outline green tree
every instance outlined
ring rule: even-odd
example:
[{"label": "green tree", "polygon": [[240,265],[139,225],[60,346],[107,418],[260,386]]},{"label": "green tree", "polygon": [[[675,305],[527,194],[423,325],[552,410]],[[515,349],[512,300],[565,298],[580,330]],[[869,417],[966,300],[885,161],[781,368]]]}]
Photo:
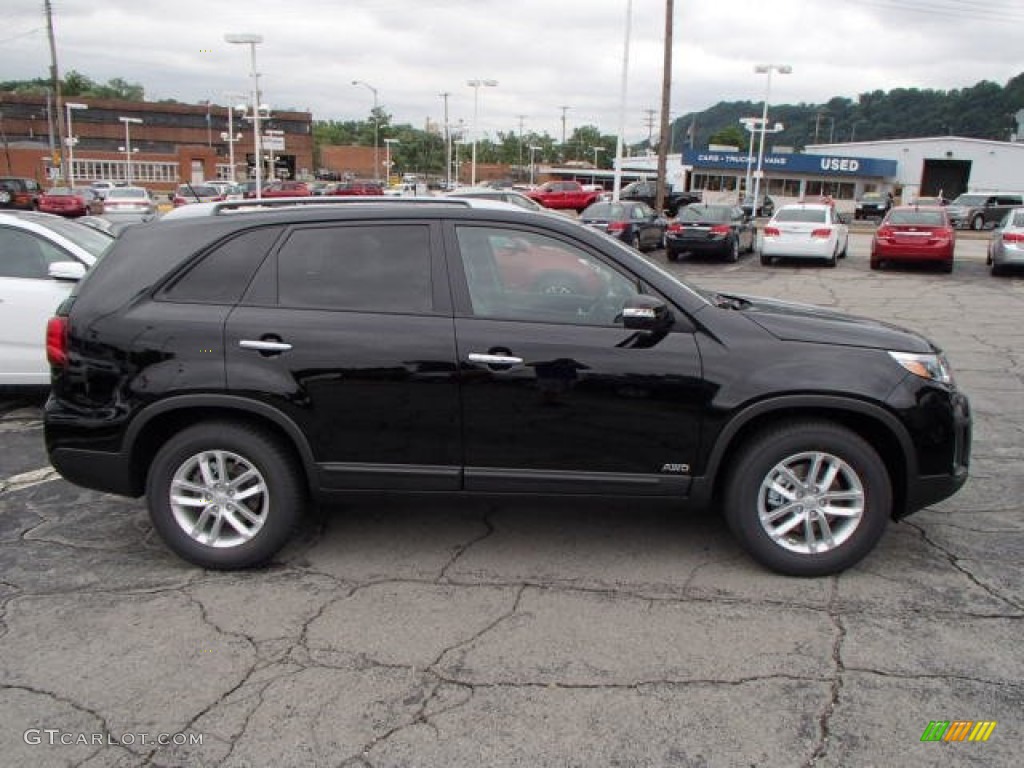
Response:
[{"label": "green tree", "polygon": [[731,125],[723,128],[709,137],[708,142],[710,143],[737,147],[741,150],[746,150],[748,146],[748,139],[749,133],[746,129],[736,125]]}]

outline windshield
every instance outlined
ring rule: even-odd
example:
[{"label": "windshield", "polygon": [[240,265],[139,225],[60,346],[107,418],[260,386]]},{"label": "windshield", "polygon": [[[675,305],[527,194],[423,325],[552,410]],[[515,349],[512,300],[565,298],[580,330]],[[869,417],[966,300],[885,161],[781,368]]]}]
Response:
[{"label": "windshield", "polygon": [[50,230],[72,242],[98,259],[111,247],[115,238],[108,234],[96,229],[71,220],[47,216],[39,219],[33,218],[32,220],[43,225]]},{"label": "windshield", "polygon": [[145,199],[147,196],[146,190],[139,188],[125,188],[121,189],[112,189],[108,194],[107,200],[119,198],[132,199]]},{"label": "windshield", "polygon": [[728,222],[731,218],[732,211],[730,207],[726,206],[700,205],[691,205],[681,210],[676,218],[681,221],[695,221]]},{"label": "windshield", "polygon": [[944,214],[940,211],[895,211],[890,214],[888,223],[892,225],[940,227],[945,226],[945,219]]},{"label": "windshield", "polygon": [[596,218],[614,220],[621,220],[629,218],[629,209],[624,205],[617,203],[598,203],[591,206],[584,211],[582,215],[583,218]]},{"label": "windshield", "polygon": [[822,208],[783,208],[776,213],[774,221],[791,222],[821,223],[826,221],[826,211]]}]

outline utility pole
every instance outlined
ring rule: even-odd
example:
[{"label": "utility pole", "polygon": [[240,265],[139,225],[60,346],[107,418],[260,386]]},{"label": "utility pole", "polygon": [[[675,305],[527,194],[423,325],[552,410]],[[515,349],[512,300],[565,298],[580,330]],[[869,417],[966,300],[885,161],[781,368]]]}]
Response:
[{"label": "utility pole", "polygon": [[647,109],[643,110],[647,117],[645,122],[646,122],[648,129],[648,148],[653,148],[653,129],[655,121],[654,117],[657,111],[651,107]]},{"label": "utility pole", "polygon": [[51,0],[44,0],[44,7],[47,24],[47,31],[51,56],[51,79],[56,98],[56,113],[60,153],[62,178],[68,179],[70,170],[67,158],[66,147],[66,129],[63,114],[63,100],[57,60],[56,46],[52,20],[52,11]]},{"label": "utility pole", "polygon": [[664,49],[663,78],[661,101],[661,121],[659,147],[658,151],[657,178],[655,209],[660,212],[664,207],[667,179],[667,157],[670,139],[669,133],[672,61],[673,26],[674,0],[666,0],[665,32]]},{"label": "utility pole", "polygon": [[566,148],[566,114],[570,106],[564,105],[559,107],[562,112],[561,122],[562,128],[561,142],[562,148],[562,156],[563,162],[567,159]]}]

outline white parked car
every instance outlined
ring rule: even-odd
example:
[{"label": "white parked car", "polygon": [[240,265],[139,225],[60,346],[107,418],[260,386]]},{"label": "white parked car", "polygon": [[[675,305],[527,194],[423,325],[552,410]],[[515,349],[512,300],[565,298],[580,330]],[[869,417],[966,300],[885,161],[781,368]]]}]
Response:
[{"label": "white parked car", "polygon": [[99,230],[59,216],[30,212],[2,212],[0,216],[0,385],[50,385],[50,372],[45,349],[48,320],[70,292],[72,287],[114,242],[114,237]]},{"label": "white parked car", "polygon": [[764,228],[760,258],[762,265],[770,265],[774,257],[801,258],[811,258],[825,261],[827,266],[835,267],[838,259],[846,257],[848,246],[848,226],[832,205],[827,203],[799,203],[780,206]]}]

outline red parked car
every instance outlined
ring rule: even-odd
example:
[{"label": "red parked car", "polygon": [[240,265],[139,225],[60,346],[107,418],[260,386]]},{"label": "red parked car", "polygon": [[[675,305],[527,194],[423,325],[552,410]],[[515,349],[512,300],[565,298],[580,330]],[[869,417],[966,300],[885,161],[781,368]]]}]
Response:
[{"label": "red parked car", "polygon": [[379,196],[384,195],[383,184],[373,181],[353,181],[338,184],[336,188],[328,194],[342,196]]},{"label": "red parked car", "polygon": [[307,197],[313,195],[309,185],[304,182],[294,181],[284,181],[270,184],[261,190],[261,195],[266,198],[283,197]]},{"label": "red parked car", "polygon": [[84,195],[68,187],[54,187],[44,192],[38,197],[37,208],[40,212],[54,214],[69,217],[80,217],[90,213],[88,203]]},{"label": "red parked car", "polygon": [[870,269],[879,269],[887,262],[910,261],[936,263],[945,272],[953,272],[955,241],[955,232],[945,210],[939,207],[909,206],[892,207],[878,226],[872,241],[870,261]]}]

